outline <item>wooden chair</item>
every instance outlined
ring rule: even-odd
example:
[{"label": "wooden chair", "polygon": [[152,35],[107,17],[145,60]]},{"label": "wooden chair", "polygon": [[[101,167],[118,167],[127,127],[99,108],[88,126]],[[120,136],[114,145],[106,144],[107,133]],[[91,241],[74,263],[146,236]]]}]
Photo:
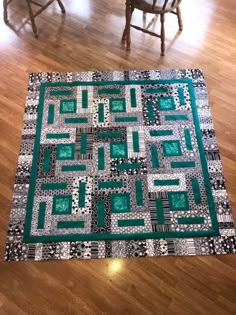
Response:
[{"label": "wooden chair", "polygon": [[[24,0],[26,1],[32,26],[32,29],[34,33],[35,37],[38,37],[37,28],[35,22],[35,17],[42,13],[45,9],[55,1],[57,1],[59,6],[60,6],[62,13],[65,13],[65,9],[61,0],[50,0],[45,4],[44,5],[33,0]],[[8,23],[8,14],[7,9],[8,5],[14,0],[3,0],[4,12],[4,20],[7,25]],[[40,9],[35,13],[33,13],[32,6],[32,4],[40,7]]]},{"label": "wooden chair", "polygon": [[[161,55],[164,56],[165,54],[165,30],[164,26],[165,16],[166,13],[172,13],[177,15],[179,27],[179,30],[182,31],[183,27],[180,8],[180,4],[182,0],[126,0],[126,23],[122,39],[126,40],[127,50],[130,50],[131,39],[130,34],[130,26],[136,29],[160,38],[161,38]],[[160,35],[148,30],[148,28],[142,28],[138,26],[131,24],[131,19],[134,8],[142,11],[145,13],[149,13],[157,15],[160,15],[161,23],[161,31]]]}]

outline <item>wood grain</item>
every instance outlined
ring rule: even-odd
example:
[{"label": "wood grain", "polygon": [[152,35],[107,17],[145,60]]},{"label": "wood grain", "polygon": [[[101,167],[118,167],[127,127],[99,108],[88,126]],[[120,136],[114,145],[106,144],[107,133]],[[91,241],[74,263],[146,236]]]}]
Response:
[{"label": "wood grain", "polygon": [[[160,40],[132,29],[132,49],[128,53],[120,42],[125,21],[125,0],[64,0],[67,13],[63,18],[57,5],[52,6],[36,19],[39,35],[38,41],[34,38],[29,23],[21,24],[27,16],[27,9],[22,1],[16,0],[10,5],[9,16],[13,29],[9,28],[0,20],[0,170],[0,255],[3,259],[6,234],[20,139],[29,71],[75,71],[183,68],[202,68],[205,74],[216,134],[221,154],[227,186],[233,209],[234,218],[236,221],[236,91],[235,87],[236,69],[236,4],[235,0],[222,1],[218,0],[187,0],[182,2],[182,10],[184,29],[181,35],[176,36],[176,17],[170,14],[166,16],[166,57],[160,58]],[[236,255],[209,257],[168,257],[137,259],[113,259],[82,261],[62,261],[15,263],[0,262],[0,315],[23,315],[132,314],[187,314],[236,314]],[[134,12],[134,23],[146,23],[141,14]],[[161,27],[158,20],[155,27]],[[147,15],[147,23],[152,18]]]}]

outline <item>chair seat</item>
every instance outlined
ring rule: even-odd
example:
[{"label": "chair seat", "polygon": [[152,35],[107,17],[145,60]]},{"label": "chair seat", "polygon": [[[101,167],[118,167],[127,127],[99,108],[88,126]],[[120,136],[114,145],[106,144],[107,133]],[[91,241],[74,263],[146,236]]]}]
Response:
[{"label": "chair seat", "polygon": [[[148,12],[152,13],[156,12],[163,11],[163,7],[166,1],[164,0],[157,0],[155,6],[153,10],[153,0],[131,0],[131,2],[132,6],[138,9]],[[176,0],[169,0],[166,5],[164,10],[167,12],[175,9],[180,1]]]}]

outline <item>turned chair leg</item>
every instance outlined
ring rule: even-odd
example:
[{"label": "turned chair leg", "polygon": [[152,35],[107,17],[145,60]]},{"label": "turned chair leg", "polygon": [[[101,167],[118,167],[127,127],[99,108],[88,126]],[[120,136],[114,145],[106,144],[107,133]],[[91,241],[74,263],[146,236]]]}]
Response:
[{"label": "turned chair leg", "polygon": [[178,5],[177,10],[177,15],[179,27],[179,30],[182,31],[183,29],[183,25],[181,13],[180,7]]},{"label": "turned chair leg", "polygon": [[126,18],[125,25],[122,37],[123,42],[125,39],[126,41],[126,35],[127,31],[126,33],[127,23],[127,10],[128,10],[127,6],[130,5],[129,0],[126,0]]},{"label": "turned chair leg", "polygon": [[65,9],[63,4],[61,0],[57,0],[57,1],[62,13],[65,13]]},{"label": "turned chair leg", "polygon": [[[126,20],[126,24],[123,32],[122,39],[122,40],[126,40],[126,30],[127,22],[127,18]],[[131,17],[133,12],[134,11],[134,7],[131,7]]]},{"label": "turned chair leg", "polygon": [[143,12],[143,25],[144,29],[146,26],[146,22],[147,18],[146,19],[147,15],[146,12]]},{"label": "turned chair leg", "polygon": [[8,7],[7,1],[9,0],[3,0],[3,5],[4,17],[4,21],[7,25],[8,21],[8,16],[7,5]]},{"label": "turned chair leg", "polygon": [[29,15],[31,22],[33,32],[36,38],[38,37],[37,28],[35,22],[33,11],[31,5],[31,0],[26,0],[27,5],[28,7]]},{"label": "turned chair leg", "polygon": [[131,17],[134,10],[134,7],[131,7],[130,2],[130,0],[126,0],[126,23],[122,38],[122,40],[126,40],[127,50],[130,50],[131,39],[130,34],[130,27]]},{"label": "turned chair leg", "polygon": [[161,56],[164,56],[165,54],[165,27],[164,29],[165,15],[163,14],[161,14]]}]

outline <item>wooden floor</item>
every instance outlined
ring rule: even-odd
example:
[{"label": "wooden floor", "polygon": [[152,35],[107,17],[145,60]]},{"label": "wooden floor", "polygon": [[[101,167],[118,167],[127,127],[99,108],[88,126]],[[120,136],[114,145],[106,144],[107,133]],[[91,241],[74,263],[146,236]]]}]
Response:
[{"label": "wooden floor", "polygon": [[[39,39],[34,39],[29,23],[22,26],[23,20],[28,16],[23,0],[15,0],[10,6],[10,20],[15,29],[8,28],[0,19],[0,210],[0,256],[3,260],[5,242],[14,177],[21,133],[24,106],[29,72],[52,71],[122,70],[135,69],[192,68],[200,67],[204,70],[208,87],[210,101],[217,138],[220,149],[228,190],[236,222],[236,36],[236,0],[184,0],[182,6],[184,25],[184,32],[178,36],[176,17],[171,15],[166,18],[166,57],[160,58],[160,43],[158,39],[134,30],[132,32],[132,49],[128,54],[120,42],[124,21],[125,0],[64,0],[67,11],[66,17],[62,16],[57,6],[53,6],[37,19]],[[15,263],[0,262],[0,315],[51,315],[148,314],[199,314],[236,314],[236,255],[214,257],[169,257],[137,259],[112,259],[84,261],[62,261]],[[143,23],[141,14],[137,12],[133,14],[136,22]]]}]

